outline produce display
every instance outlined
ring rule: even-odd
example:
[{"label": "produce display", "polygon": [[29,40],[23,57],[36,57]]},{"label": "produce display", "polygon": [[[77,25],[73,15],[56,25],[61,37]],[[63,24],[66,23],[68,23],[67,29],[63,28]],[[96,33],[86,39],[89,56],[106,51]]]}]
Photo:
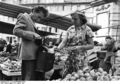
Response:
[{"label": "produce display", "polygon": [[[74,72],[70,73],[69,73],[64,76],[63,77],[64,78],[60,78],[56,80],[52,80],[55,81],[116,81],[120,80],[120,76],[118,75],[116,75],[112,76],[111,73],[108,73],[101,68],[95,69],[90,68],[92,67],[88,67],[75,71],[71,70]],[[57,55],[60,60],[64,60],[65,64],[67,60],[65,60],[69,57],[67,53],[68,53],[68,50],[66,49],[61,50],[58,54],[57,52]],[[64,75],[64,71],[66,70],[63,70],[67,68],[63,68],[62,76],[63,75]],[[65,59],[61,59],[64,58],[65,57]],[[60,62],[59,60],[58,62]],[[120,70],[119,71],[120,73]]]},{"label": "produce display", "polygon": [[[120,80],[120,67],[118,70],[118,67],[115,73],[116,75],[113,76],[109,73],[108,73],[101,68],[96,69],[92,69],[92,68],[88,66],[78,70],[79,69],[75,69],[78,68],[73,66],[75,65],[70,65],[71,63],[68,64],[74,68],[71,69],[70,67],[70,70],[64,70],[68,68],[68,67],[65,67],[65,64],[68,63],[67,61],[70,57],[68,53],[70,53],[68,52],[74,48],[71,47],[69,48],[65,48],[61,50],[56,51],[55,55],[56,59],[54,63],[54,70],[61,69],[62,71],[61,70],[60,75],[64,76],[63,77],[56,80],[51,80],[54,81],[115,81]],[[16,55],[14,53],[12,54],[11,55],[5,52],[0,52],[0,68],[2,68],[2,70],[10,72],[21,72],[21,61],[12,59],[10,58]],[[75,60],[72,58],[70,59],[68,60],[72,60],[71,62]],[[68,71],[71,73],[66,72],[64,71]],[[75,55],[73,53],[72,57]],[[119,62],[119,59],[118,60]]]},{"label": "produce display", "polygon": [[21,62],[19,61],[12,61],[8,59],[7,61],[6,61],[2,64],[1,65],[2,69],[10,72],[17,72],[21,71]]},{"label": "produce display", "polygon": [[67,74],[65,78],[61,79],[57,79],[56,81],[111,81],[120,80],[120,77],[118,76],[112,76],[105,71],[104,72],[102,68],[97,69],[99,70],[96,70],[92,69],[94,70],[87,69],[83,70],[79,70],[76,72],[72,72],[72,74]]},{"label": "produce display", "polygon": [[8,58],[6,57],[0,57],[0,64],[4,63]]},{"label": "produce display", "polygon": [[0,52],[0,57],[7,57],[11,54],[5,52]]}]

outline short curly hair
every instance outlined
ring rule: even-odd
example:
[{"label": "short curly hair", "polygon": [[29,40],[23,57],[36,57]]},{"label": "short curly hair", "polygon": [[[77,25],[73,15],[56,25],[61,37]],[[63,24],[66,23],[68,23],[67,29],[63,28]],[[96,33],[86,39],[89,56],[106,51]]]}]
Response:
[{"label": "short curly hair", "polygon": [[87,19],[85,15],[84,14],[75,12],[76,13],[72,13],[71,15],[76,14],[78,15],[80,20],[81,20],[82,24],[83,25],[87,23]]},{"label": "short curly hair", "polygon": [[46,17],[48,16],[48,10],[41,6],[36,6],[32,8],[32,12],[39,13],[39,12],[43,12],[45,18]]},{"label": "short curly hair", "polygon": [[83,25],[87,23],[87,21],[86,16],[82,14],[78,14],[79,18],[80,20],[81,18],[82,24]]}]

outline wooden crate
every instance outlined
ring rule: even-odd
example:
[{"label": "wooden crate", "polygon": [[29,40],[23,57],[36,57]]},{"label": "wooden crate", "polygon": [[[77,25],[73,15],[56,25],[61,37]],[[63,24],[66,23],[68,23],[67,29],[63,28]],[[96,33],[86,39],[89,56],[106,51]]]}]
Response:
[{"label": "wooden crate", "polygon": [[2,73],[7,76],[20,76],[21,74],[21,72],[12,72],[3,70]]}]

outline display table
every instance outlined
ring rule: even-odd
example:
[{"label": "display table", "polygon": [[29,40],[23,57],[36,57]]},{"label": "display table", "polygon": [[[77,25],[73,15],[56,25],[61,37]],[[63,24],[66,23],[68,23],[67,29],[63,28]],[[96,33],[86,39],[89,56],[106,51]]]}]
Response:
[{"label": "display table", "polygon": [[2,73],[7,77],[11,77],[11,80],[21,80],[21,72],[11,72],[3,70],[2,69]]},{"label": "display table", "polygon": [[3,64],[0,64],[0,71],[1,71],[0,75],[1,75],[0,79],[3,80],[21,80],[21,72],[11,72],[4,69],[2,67]]},{"label": "display table", "polygon": [[20,76],[21,74],[21,72],[11,72],[3,70],[2,73],[7,76]]}]

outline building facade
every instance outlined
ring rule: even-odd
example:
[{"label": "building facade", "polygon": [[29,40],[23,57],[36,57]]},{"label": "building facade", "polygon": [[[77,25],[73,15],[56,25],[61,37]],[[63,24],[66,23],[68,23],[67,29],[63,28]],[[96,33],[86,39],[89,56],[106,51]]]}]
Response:
[{"label": "building facade", "polygon": [[95,38],[94,39],[101,42],[103,42],[106,40],[104,39],[106,35],[107,37],[108,35],[113,37],[116,41],[120,41],[120,33],[119,35],[120,29],[120,0],[119,0],[115,3],[113,2],[109,3],[94,7],[94,18],[93,23],[97,24],[102,26],[102,29],[98,30],[95,34]]}]

